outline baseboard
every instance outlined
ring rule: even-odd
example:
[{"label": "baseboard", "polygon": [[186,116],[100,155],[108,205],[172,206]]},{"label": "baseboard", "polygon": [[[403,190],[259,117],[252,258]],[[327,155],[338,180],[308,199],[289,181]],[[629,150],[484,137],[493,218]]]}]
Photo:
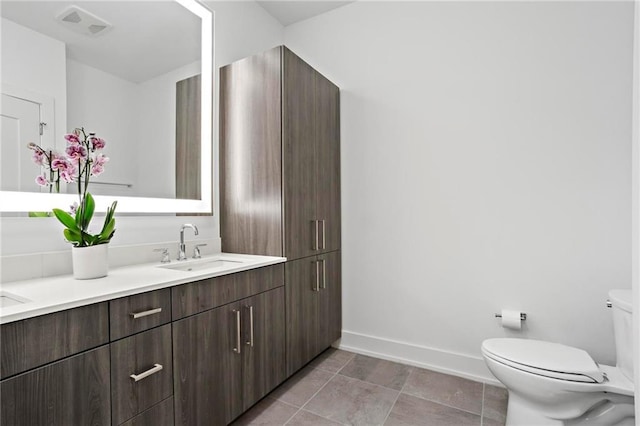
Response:
[{"label": "baseboard", "polygon": [[333,346],[352,352],[432,370],[498,386],[504,387],[489,371],[482,358],[393,340],[349,331],[342,330],[342,338]]}]

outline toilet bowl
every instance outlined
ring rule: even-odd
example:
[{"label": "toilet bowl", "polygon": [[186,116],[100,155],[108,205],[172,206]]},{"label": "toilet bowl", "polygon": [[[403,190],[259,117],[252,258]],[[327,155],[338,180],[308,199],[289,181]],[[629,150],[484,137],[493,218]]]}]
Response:
[{"label": "toilet bowl", "polygon": [[489,369],[508,390],[509,398],[506,422],[508,426],[533,425],[537,426],[552,425],[605,425],[634,426],[634,386],[632,380],[631,294],[630,290],[616,290],[609,293],[614,310],[614,327],[616,331],[617,366],[598,365],[584,350],[555,343],[536,340],[505,338],[488,339],[482,343],[482,354]]}]

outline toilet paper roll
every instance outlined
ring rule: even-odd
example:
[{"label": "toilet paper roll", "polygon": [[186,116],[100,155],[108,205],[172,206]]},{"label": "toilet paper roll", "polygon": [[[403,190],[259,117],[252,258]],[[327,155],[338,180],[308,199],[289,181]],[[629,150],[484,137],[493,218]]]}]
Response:
[{"label": "toilet paper roll", "polygon": [[501,318],[502,326],[505,328],[520,330],[522,321],[521,320],[521,312],[512,310],[503,309],[501,312],[502,317]]}]

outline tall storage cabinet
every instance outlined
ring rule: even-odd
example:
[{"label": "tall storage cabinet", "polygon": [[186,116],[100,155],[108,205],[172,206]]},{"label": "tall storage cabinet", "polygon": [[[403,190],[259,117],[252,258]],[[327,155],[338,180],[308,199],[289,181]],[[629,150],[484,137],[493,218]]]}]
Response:
[{"label": "tall storage cabinet", "polygon": [[285,47],[281,46],[231,64],[220,70],[220,143],[221,233],[223,251],[288,257],[285,269],[287,336],[287,373],[292,374],[340,337],[341,324],[340,203],[340,89]]}]

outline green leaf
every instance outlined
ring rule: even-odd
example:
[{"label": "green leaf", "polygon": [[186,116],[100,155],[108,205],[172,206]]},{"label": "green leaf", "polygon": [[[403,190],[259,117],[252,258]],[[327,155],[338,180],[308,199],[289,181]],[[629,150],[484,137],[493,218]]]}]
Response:
[{"label": "green leaf", "polygon": [[81,228],[85,230],[88,228],[94,213],[95,209],[95,202],[91,194],[88,192],[83,200],[83,204],[82,219],[81,218],[82,224]]},{"label": "green leaf", "polygon": [[81,244],[82,240],[81,234],[77,232],[75,232],[69,229],[63,229],[63,234],[66,240],[74,244],[74,245],[78,245]]},{"label": "green leaf", "polygon": [[28,217],[51,217],[51,212],[28,212]]},{"label": "green leaf", "polygon": [[100,239],[104,241],[106,240],[106,241],[110,240],[112,234],[113,234],[115,227],[115,219],[112,218],[107,224],[106,222],[101,232],[99,235]]},{"label": "green leaf", "polygon": [[53,211],[54,214],[59,221],[69,229],[78,232],[80,231],[73,217],[63,210],[54,208]]}]

